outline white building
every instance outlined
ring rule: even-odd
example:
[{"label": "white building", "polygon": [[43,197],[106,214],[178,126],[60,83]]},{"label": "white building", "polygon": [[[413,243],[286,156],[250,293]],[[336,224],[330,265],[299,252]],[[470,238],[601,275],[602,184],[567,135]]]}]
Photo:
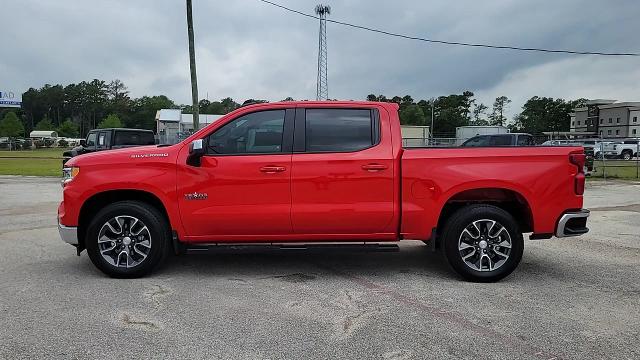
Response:
[{"label": "white building", "polygon": [[[157,133],[160,143],[176,143],[185,138],[193,132],[193,114],[184,114],[178,109],[162,109],[156,112],[156,125]],[[224,115],[217,115],[199,114],[199,126],[201,128],[210,124],[221,118]]]},{"label": "white building", "polygon": [[401,125],[401,131],[403,142],[403,146],[408,147],[419,147],[428,145],[430,135],[429,126],[419,126],[405,125]]}]

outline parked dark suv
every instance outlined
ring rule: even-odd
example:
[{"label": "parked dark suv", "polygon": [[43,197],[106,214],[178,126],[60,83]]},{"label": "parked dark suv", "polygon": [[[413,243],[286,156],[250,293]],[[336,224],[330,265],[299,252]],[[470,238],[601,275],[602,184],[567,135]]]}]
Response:
[{"label": "parked dark suv", "polygon": [[522,133],[505,133],[503,134],[479,135],[471,138],[465,141],[461,146],[464,147],[484,147],[507,146],[535,146],[535,141],[533,135]]},{"label": "parked dark suv", "polygon": [[156,143],[153,131],[141,129],[112,128],[100,129],[91,130],[87,135],[86,139],[79,141],[81,145],[63,153],[63,165],[71,158],[78,155],[98,151],[147,145],[153,145]]}]

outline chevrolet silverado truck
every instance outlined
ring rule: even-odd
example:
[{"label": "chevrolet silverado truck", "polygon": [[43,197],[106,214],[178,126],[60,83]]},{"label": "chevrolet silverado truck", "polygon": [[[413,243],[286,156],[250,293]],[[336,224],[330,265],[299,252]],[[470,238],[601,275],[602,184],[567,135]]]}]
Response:
[{"label": "chevrolet silverado truck", "polygon": [[172,146],[146,146],[80,155],[69,160],[64,169],[63,199],[58,208],[59,233],[64,241],[77,247],[78,256],[85,248],[94,265],[109,276],[124,278],[138,277],[149,273],[170,253],[180,254],[193,247],[256,245],[289,246],[376,244],[384,246],[405,240],[422,240],[432,249],[441,249],[451,267],[465,279],[482,282],[497,281],[515,270],[523,254],[525,232],[531,240],[584,235],[589,211],[583,208],[585,156],[581,147],[403,148],[397,105],[392,103],[331,101],[270,103],[242,107]]}]

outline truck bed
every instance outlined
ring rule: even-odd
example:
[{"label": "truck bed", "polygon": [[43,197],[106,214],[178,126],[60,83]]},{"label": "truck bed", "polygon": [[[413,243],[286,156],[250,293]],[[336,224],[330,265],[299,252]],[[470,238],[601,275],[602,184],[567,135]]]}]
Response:
[{"label": "truck bed", "polygon": [[[448,201],[469,189],[501,189],[513,194],[518,199],[525,202],[536,220],[532,225],[532,232],[539,234],[553,233],[556,224],[563,211],[570,209],[580,209],[582,205],[582,197],[574,193],[574,181],[577,169],[568,160],[570,153],[583,153],[582,147],[505,147],[461,148],[410,148],[403,151],[401,160],[402,176],[402,220],[401,233],[403,237],[420,239],[430,237],[429,233],[437,224],[438,215],[424,217],[425,212],[440,214]],[[487,194],[478,195],[467,193],[468,196],[487,196]],[[461,199],[470,200],[463,196]]]}]

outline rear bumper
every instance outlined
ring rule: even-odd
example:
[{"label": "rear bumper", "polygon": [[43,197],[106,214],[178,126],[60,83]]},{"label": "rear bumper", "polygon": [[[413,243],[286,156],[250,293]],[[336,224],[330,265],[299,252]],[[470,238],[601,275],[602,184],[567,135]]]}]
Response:
[{"label": "rear bumper", "polygon": [[58,228],[60,236],[63,241],[72,245],[78,245],[77,227],[70,227],[63,225],[58,222]]},{"label": "rear bumper", "polygon": [[587,233],[589,230],[586,225],[587,219],[590,214],[590,211],[586,209],[582,209],[578,211],[572,211],[564,213],[560,218],[557,225],[555,235],[557,238],[566,237],[578,236]]}]

